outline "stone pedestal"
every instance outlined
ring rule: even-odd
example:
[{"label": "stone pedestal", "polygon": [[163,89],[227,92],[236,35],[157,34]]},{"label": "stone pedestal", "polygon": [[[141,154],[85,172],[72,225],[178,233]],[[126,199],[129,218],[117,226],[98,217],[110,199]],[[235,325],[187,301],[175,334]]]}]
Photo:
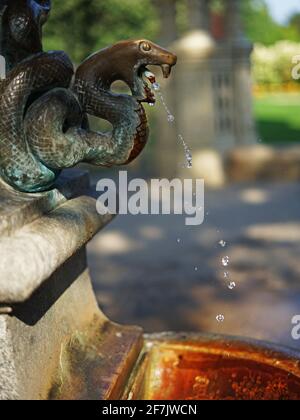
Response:
[{"label": "stone pedestal", "polygon": [[[85,245],[92,236],[109,222],[111,218],[99,216],[96,211],[96,201],[88,195],[88,179],[85,174],[74,172],[69,178],[63,178],[55,190],[42,194],[29,196],[7,189],[5,185],[0,186],[1,205],[0,254],[0,400],[36,400],[165,399],[248,399],[250,394],[262,399],[300,399],[300,384],[299,355],[273,346],[221,337],[188,334],[149,336],[144,339],[140,328],[117,325],[107,319],[98,308],[92,288],[86,261]],[[232,385],[232,375],[237,376],[236,389]],[[245,388],[244,377],[251,383]]]},{"label": "stone pedestal", "polygon": [[0,399],[107,399],[120,397],[142,346],[142,333],[139,328],[118,326],[109,321],[98,308],[92,289],[86,261],[85,244],[110,221],[111,216],[99,216],[96,211],[96,200],[88,195],[89,182],[87,174],[69,171],[67,177],[62,177],[56,189],[43,194],[29,195],[16,192],[5,185],[0,186]]}]

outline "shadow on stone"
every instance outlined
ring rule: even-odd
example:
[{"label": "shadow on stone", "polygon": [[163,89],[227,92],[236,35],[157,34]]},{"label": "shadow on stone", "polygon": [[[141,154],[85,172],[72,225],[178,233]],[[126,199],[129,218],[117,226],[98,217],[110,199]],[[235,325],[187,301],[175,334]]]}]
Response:
[{"label": "shadow on stone", "polygon": [[13,310],[13,315],[21,321],[29,326],[33,326],[39,322],[39,321],[79,276],[83,273],[86,268],[86,261],[85,250],[81,249],[75,256],[75,261],[79,262],[74,265],[74,256],[68,260],[38,289],[33,294],[28,300],[21,304],[16,305]]}]

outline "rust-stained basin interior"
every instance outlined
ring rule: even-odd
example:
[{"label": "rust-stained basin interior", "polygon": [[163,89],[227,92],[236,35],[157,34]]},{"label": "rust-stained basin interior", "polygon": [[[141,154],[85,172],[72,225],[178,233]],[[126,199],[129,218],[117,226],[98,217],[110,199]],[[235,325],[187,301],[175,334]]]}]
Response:
[{"label": "rust-stained basin interior", "polygon": [[157,400],[300,400],[300,366],[299,355],[289,350],[266,344],[216,336],[174,335],[163,334],[155,336],[147,336],[145,348],[124,397],[128,399]]}]

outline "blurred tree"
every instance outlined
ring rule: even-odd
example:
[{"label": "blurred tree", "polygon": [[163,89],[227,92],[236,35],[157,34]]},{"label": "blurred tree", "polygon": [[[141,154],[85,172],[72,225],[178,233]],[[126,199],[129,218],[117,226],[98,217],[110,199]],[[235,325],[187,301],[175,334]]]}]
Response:
[{"label": "blurred tree", "polygon": [[44,47],[46,50],[57,49],[65,50],[75,62],[79,62],[93,52],[103,47],[122,39],[139,38],[155,38],[158,28],[155,10],[151,3],[151,0],[105,0],[52,0],[53,5],[50,19],[45,27],[44,38]]},{"label": "blurred tree", "polygon": [[[44,46],[46,50],[57,49],[65,50],[75,62],[79,62],[96,50],[122,39],[137,38],[146,38],[157,39],[159,28],[159,17],[152,0],[52,0],[53,5],[50,19],[45,28]],[[251,42],[271,45],[283,39],[300,42],[300,15],[295,15],[288,26],[282,26],[274,21],[264,0],[243,0],[241,4],[245,31]],[[187,7],[187,0],[177,0],[177,23],[179,36],[189,29]],[[222,6],[223,0],[212,0],[213,8],[219,10]]]},{"label": "blurred tree", "polygon": [[292,16],[291,17],[289,23],[290,27],[294,28],[296,30],[299,37],[300,39],[300,13],[297,13]]},{"label": "blurred tree", "polygon": [[281,40],[300,41],[300,31],[299,34],[293,25],[284,26],[279,24],[274,21],[264,0],[243,0],[242,5],[243,20],[246,34],[251,41],[255,43],[260,43],[266,45],[272,45]]},{"label": "blurred tree", "polygon": [[270,45],[282,39],[283,39],[283,28],[278,24],[274,21],[269,12],[268,8],[263,0],[244,0],[242,5],[244,26],[247,35],[250,40],[255,43],[261,43],[265,45]]}]

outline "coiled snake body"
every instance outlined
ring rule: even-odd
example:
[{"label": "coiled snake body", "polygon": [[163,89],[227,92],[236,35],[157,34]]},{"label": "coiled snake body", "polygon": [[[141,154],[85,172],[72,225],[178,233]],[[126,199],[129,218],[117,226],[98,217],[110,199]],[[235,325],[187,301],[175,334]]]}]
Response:
[{"label": "coiled snake body", "polygon": [[[61,170],[75,165],[80,162],[87,162],[101,166],[119,165],[128,163],[137,157],[146,143],[148,136],[147,118],[142,103],[155,101],[153,94],[143,78],[147,65],[161,65],[165,77],[169,76],[171,68],[176,62],[176,56],[147,40],[124,41],[103,50],[89,57],[78,67],[73,81],[74,72],[72,63],[64,52],[43,52],[41,46],[41,26],[46,20],[50,7],[50,1],[16,0],[9,3],[3,15],[3,48],[8,64],[7,78],[0,83],[0,176],[16,189],[27,192],[43,191],[52,186]],[[86,114],[92,115],[109,121],[113,127],[112,133],[93,132],[89,129]],[[111,83],[118,80],[126,82],[133,95],[117,94],[111,91]]]}]

